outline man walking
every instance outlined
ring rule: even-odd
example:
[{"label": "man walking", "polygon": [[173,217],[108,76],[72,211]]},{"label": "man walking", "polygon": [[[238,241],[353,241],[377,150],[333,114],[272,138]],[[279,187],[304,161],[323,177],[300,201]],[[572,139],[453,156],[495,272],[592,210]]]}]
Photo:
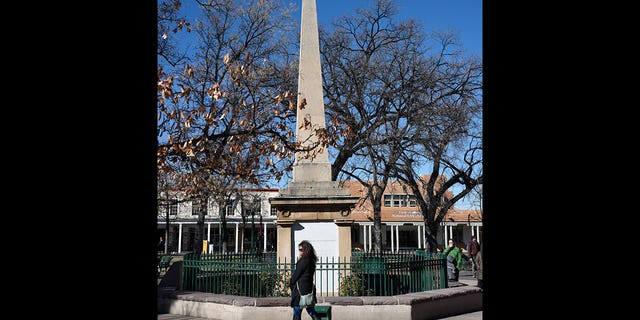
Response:
[{"label": "man walking", "polygon": [[477,278],[477,262],[476,257],[478,253],[479,249],[479,245],[476,239],[476,235],[473,235],[471,240],[468,244],[467,247],[467,251],[469,254],[471,258],[472,262],[472,266],[473,278]]}]

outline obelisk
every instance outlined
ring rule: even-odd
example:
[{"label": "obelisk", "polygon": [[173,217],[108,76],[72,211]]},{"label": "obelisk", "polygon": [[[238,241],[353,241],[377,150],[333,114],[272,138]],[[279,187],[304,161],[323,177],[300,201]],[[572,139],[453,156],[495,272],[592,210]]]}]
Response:
[{"label": "obelisk", "polygon": [[[281,262],[285,260],[289,262],[294,261],[297,255],[297,244],[303,240],[308,240],[313,244],[319,257],[349,259],[351,254],[351,226],[354,222],[350,217],[351,210],[360,198],[350,195],[348,188],[339,187],[338,182],[331,180],[331,165],[328,158],[328,151],[324,148],[316,150],[315,157],[306,160],[304,151],[296,152],[293,170],[293,179],[286,188],[281,190],[279,196],[270,199],[271,205],[277,209],[277,255]],[[324,109],[316,4],[316,0],[302,0],[301,28],[297,108],[296,140],[307,146],[314,145],[318,140],[314,130],[326,127]],[[334,278],[332,283],[339,283]]]},{"label": "obelisk", "polygon": [[[315,133],[315,129],[326,129],[323,97],[318,28],[316,5],[315,0],[302,0],[301,29],[298,84],[296,137],[296,141],[300,142],[305,146],[311,146],[319,141]],[[316,154],[314,158],[310,160],[304,158],[304,152],[296,152],[293,170],[293,181],[299,182],[306,181],[331,181],[331,165],[328,158],[328,153],[326,148],[319,147],[314,150]]]}]

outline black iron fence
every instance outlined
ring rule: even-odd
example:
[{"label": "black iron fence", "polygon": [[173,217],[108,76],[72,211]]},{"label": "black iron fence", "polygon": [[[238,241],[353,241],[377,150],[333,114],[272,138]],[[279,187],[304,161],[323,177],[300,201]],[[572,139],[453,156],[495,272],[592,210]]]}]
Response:
[{"label": "black iron fence", "polygon": [[[315,283],[318,296],[386,296],[431,290],[447,287],[446,262],[441,253],[427,253],[419,250],[411,253],[372,253],[354,252],[351,257],[321,257],[316,266]],[[296,262],[276,259],[275,252],[254,254],[202,254],[190,253],[183,257],[183,289],[196,291],[254,297],[269,297],[290,296],[289,280]]]}]

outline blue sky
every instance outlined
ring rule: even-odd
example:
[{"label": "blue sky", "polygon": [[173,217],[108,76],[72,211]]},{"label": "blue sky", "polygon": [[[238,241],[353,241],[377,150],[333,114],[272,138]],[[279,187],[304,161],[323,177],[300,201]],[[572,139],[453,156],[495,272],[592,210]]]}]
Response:
[{"label": "blue sky", "polygon": [[[468,53],[482,56],[482,0],[394,0],[399,10],[398,18],[411,18],[421,21],[426,32],[448,29],[456,32]],[[328,26],[332,20],[347,13],[354,12],[354,8],[361,8],[370,7],[374,0],[315,0],[319,23]],[[296,1],[297,6],[301,7],[301,1]]]},{"label": "blue sky", "polygon": [[[421,21],[426,33],[436,30],[451,30],[456,32],[468,53],[482,56],[482,0],[394,0],[399,10],[397,19],[411,18]],[[316,0],[316,6],[319,24],[329,27],[332,20],[349,13],[354,13],[356,8],[364,8],[371,7],[376,0]],[[194,8],[195,1],[184,0],[184,8]],[[284,0],[285,3],[293,2],[300,10],[302,0]],[[299,12],[294,17],[299,20],[301,16]]]}]

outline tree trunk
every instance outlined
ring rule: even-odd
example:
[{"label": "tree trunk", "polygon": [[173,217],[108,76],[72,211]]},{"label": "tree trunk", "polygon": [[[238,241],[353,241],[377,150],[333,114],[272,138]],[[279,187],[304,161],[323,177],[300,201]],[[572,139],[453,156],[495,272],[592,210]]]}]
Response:
[{"label": "tree trunk", "polygon": [[221,220],[221,228],[222,228],[221,232],[222,236],[221,251],[222,253],[226,253],[228,237],[227,227],[226,218],[226,213],[223,218]]},{"label": "tree trunk", "polygon": [[437,242],[438,224],[429,221],[425,221],[424,226],[425,233],[424,236],[424,245],[426,252],[436,253],[437,249]]},{"label": "tree trunk", "polygon": [[239,238],[240,244],[240,253],[244,253],[244,244],[246,225],[246,217],[245,210],[243,202],[240,203],[240,208],[242,224],[242,229],[240,233],[240,240]]},{"label": "tree trunk", "polygon": [[381,220],[381,204],[378,202],[373,204],[374,214],[373,243],[373,248],[375,252],[382,252],[382,230],[381,225],[382,227]]},{"label": "tree trunk", "polygon": [[197,253],[201,253],[203,249],[202,247],[204,238],[204,224],[206,212],[207,205],[206,196],[197,201],[198,209],[198,214],[195,239],[196,243],[194,245],[194,251]]},{"label": "tree trunk", "polygon": [[166,254],[168,253],[169,239],[170,217],[169,211],[170,209],[170,205],[169,200],[167,195],[166,200],[166,204],[167,202],[165,217],[166,217],[165,222],[165,244],[164,253]]},{"label": "tree trunk", "polygon": [[165,222],[165,242],[164,247],[165,245],[164,252],[166,254],[168,253],[169,237],[170,220],[168,212],[168,207],[167,210]]}]

